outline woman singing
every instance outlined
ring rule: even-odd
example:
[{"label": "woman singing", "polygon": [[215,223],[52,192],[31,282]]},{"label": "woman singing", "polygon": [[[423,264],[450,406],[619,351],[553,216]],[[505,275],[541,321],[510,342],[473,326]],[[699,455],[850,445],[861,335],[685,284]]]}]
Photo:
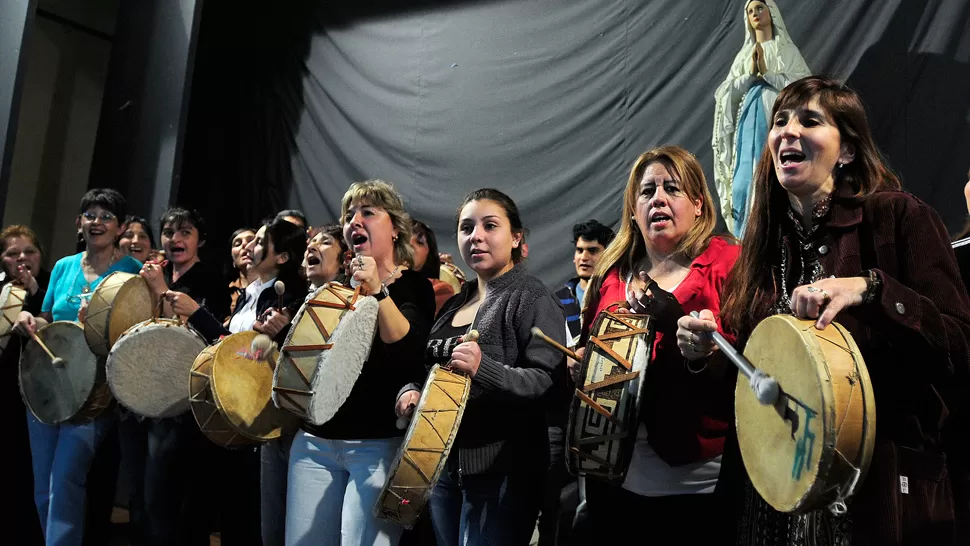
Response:
[{"label": "woman singing", "polygon": [[[48,545],[80,545],[84,536],[87,486],[87,475],[97,449],[116,423],[116,414],[108,411],[90,422],[81,425],[68,423],[49,425],[42,423],[28,411],[27,415],[34,474],[35,501]],[[124,231],[125,199],[114,189],[91,189],[82,197],[77,222],[87,250],[57,261],[51,273],[49,286],[38,317],[26,310],[21,313],[17,326],[22,332],[33,332],[50,321],[78,321],[83,298],[90,295],[107,275],[117,271],[136,274],[142,266],[138,261],[120,251],[116,243]]]},{"label": "woman singing", "polygon": [[375,517],[374,506],[386,480],[388,469],[399,449],[404,431],[397,428],[394,410],[390,403],[400,386],[422,376],[422,352],[434,312],[434,295],[430,282],[419,273],[405,268],[413,259],[410,243],[411,221],[397,192],[386,181],[371,180],[353,184],[343,196],[341,210],[344,238],[355,255],[349,262],[350,275],[364,293],[379,299],[377,331],[371,342],[369,356],[347,399],[329,421],[318,427],[305,422],[293,442],[290,453],[286,513],[286,544],[291,545],[396,545],[403,530],[398,524]]},{"label": "woman singing", "polygon": [[[545,413],[552,402],[553,393],[566,380],[565,357],[544,342],[532,339],[531,329],[537,326],[562,345],[566,341],[562,306],[541,281],[529,274],[522,264],[523,226],[515,203],[506,195],[495,189],[479,189],[467,195],[456,213],[458,244],[464,262],[476,273],[478,279],[465,283],[460,293],[443,306],[431,331],[425,354],[427,364],[449,364],[472,379],[471,394],[446,468],[435,487],[428,505],[438,546],[501,544],[527,544],[532,534],[540,508],[549,456],[549,447]],[[404,414],[420,399],[418,390],[407,390],[398,398],[397,413]],[[478,342],[462,342],[462,336],[473,329],[481,333]]]},{"label": "woman singing", "polygon": [[[857,94],[836,80],[813,76],[793,82],[781,92],[772,112],[772,127],[755,176],[755,200],[738,263],[727,282],[721,318],[737,335],[741,351],[755,326],[769,315],[784,313],[815,321],[819,330],[836,321],[848,329],[861,350],[872,380],[878,414],[875,448],[866,479],[856,487],[843,517],[822,508],[799,516],[776,512],[758,495],[745,471],[733,426],[728,437],[719,485],[737,528],[737,545],[954,544],[954,510],[946,458],[940,447],[940,428],[946,425],[946,404],[955,406],[967,388],[970,371],[970,306],[944,226],[936,212],[917,198],[899,190],[900,182],[883,162],[872,138],[862,104]],[[694,362],[710,356],[713,345],[708,333],[718,326],[708,319],[681,318],[677,336],[683,355]],[[907,489],[900,494],[901,476],[907,476]],[[735,543],[733,530],[724,542]]]},{"label": "woman singing", "polygon": [[[626,188],[620,233],[604,252],[591,279],[583,321],[583,344],[596,317],[604,310],[653,314],[657,331],[651,361],[646,372],[641,414],[633,457],[623,487],[613,487],[591,478],[586,480],[587,525],[599,530],[604,525],[618,525],[632,532],[646,524],[656,536],[674,534],[685,543],[714,543],[717,530],[711,523],[720,510],[715,506],[713,493],[720,469],[724,440],[730,416],[734,382],[725,366],[704,360],[688,364],[681,355],[675,339],[676,321],[686,312],[707,309],[705,316],[713,319],[719,311],[724,282],[740,251],[725,238],[713,236],[717,216],[701,166],[693,155],[679,146],[664,146],[647,151],[634,162]],[[705,514],[707,525],[696,525],[696,514]]]}]

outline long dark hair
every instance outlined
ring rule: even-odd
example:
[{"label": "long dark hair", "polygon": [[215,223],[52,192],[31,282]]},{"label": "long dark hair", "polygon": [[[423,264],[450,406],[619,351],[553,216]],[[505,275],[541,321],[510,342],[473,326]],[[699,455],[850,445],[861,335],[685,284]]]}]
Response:
[{"label": "long dark hair", "polygon": [[427,225],[422,222],[414,219],[412,224],[414,236],[423,237],[428,248],[428,254],[422,267],[418,272],[424,276],[431,279],[439,279],[441,263],[435,234]]},{"label": "long dark hair", "polygon": [[266,224],[265,236],[272,242],[274,250],[277,254],[288,253],[288,259],[278,266],[277,280],[284,282],[286,291],[292,293],[306,292],[307,284],[300,271],[303,257],[307,247],[306,233],[304,228],[278,217]]},{"label": "long dark hair", "polygon": [[[725,283],[722,318],[733,331],[742,332],[767,315],[770,307],[777,296],[773,266],[777,261],[778,250],[777,246],[782,220],[791,204],[786,191],[779,183],[770,149],[766,146],[758,163],[753,182],[755,199],[743,238],[740,257]],[[810,76],[793,82],[781,91],[772,110],[771,121],[781,110],[791,110],[807,104],[814,98],[837,126],[842,141],[855,147],[855,159],[844,165],[838,173],[833,201],[842,200],[849,204],[857,204],[877,191],[901,188],[900,180],[887,166],[872,137],[863,104],[858,94],[837,80],[819,76]]]}]

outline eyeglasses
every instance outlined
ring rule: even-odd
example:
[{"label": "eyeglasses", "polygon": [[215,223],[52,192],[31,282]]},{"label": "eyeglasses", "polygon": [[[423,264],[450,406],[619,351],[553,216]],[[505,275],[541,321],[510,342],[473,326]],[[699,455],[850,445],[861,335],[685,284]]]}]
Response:
[{"label": "eyeglasses", "polygon": [[106,223],[116,219],[117,217],[113,214],[109,212],[105,211],[101,212],[99,215],[94,212],[90,211],[86,211],[81,215],[86,219],[91,222],[93,222],[100,218],[103,223]]}]

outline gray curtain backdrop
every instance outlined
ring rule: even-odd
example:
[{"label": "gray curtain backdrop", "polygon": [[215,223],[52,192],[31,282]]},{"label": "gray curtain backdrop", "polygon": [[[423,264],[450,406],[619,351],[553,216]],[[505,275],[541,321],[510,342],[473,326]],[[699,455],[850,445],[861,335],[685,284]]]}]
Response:
[{"label": "gray curtain backdrop", "polygon": [[[465,193],[480,187],[496,187],[515,198],[529,233],[529,268],[553,288],[572,275],[571,225],[592,217],[616,227],[629,168],[640,153],[657,144],[680,144],[698,156],[711,182],[713,96],[741,45],[743,0],[510,0],[485,2],[431,2],[399,9],[352,6],[353,2],[326,2],[317,15],[321,29],[312,38],[303,81],[303,108],[296,131],[290,203],[306,211],[313,225],[336,220],[343,191],[354,181],[377,177],[393,183],[404,196],[410,213],[434,228],[443,251],[452,252],[463,269],[455,244],[455,211]],[[970,165],[970,3],[966,0],[777,0],[787,27],[813,72],[837,76],[862,93],[870,112],[870,123],[893,168],[901,174],[907,189],[936,207],[954,230],[967,218],[961,191]]]}]

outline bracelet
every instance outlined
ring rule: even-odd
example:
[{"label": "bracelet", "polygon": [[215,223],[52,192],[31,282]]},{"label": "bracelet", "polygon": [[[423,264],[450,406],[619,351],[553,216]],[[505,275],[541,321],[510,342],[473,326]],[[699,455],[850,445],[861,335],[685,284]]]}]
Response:
[{"label": "bracelet", "polygon": [[689,372],[693,374],[698,374],[704,371],[707,367],[710,360],[710,356],[698,360],[704,362],[703,366],[699,369],[695,369],[691,366],[691,362],[688,358],[684,358],[684,363],[685,369]]},{"label": "bracelet", "polygon": [[866,290],[863,296],[863,304],[870,304],[876,301],[879,295],[882,282],[879,276],[875,271],[870,269],[863,272],[863,276],[866,281]]}]

